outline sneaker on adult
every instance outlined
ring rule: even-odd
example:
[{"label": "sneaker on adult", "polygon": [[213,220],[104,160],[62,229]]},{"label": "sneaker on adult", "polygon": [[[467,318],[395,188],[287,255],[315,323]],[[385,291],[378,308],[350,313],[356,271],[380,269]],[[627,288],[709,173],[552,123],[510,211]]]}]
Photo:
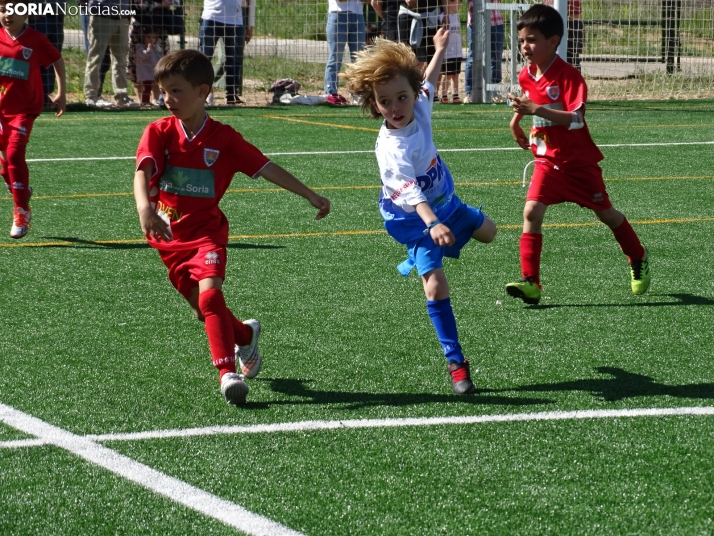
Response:
[{"label": "sneaker on adult", "polygon": [[347,100],[342,95],[336,94],[329,94],[326,98],[326,103],[333,106],[347,106]]},{"label": "sneaker on adult", "polygon": [[116,98],[116,106],[123,108],[139,108],[140,104],[136,102],[132,99],[126,95],[121,96]]},{"label": "sneaker on adult", "polygon": [[212,92],[210,92],[207,97],[206,100],[206,105],[209,106],[213,106],[214,104],[214,93]]},{"label": "sneaker on adult", "polygon": [[89,98],[85,98],[85,105],[93,107],[96,106],[96,102],[95,99]]},{"label": "sneaker on adult", "polygon": [[520,298],[527,304],[534,305],[539,303],[542,288],[540,284],[535,283],[529,278],[527,278],[517,282],[506,284],[506,290],[509,295],[515,298]]},{"label": "sneaker on adult", "polygon": [[30,210],[25,210],[20,207],[15,207],[13,217],[13,224],[10,233],[11,238],[16,239],[22,238],[26,235],[30,228],[31,214]]},{"label": "sneaker on adult", "polygon": [[636,295],[644,294],[649,288],[651,281],[651,277],[648,258],[648,252],[645,247],[645,254],[643,259],[630,262],[631,282],[631,286],[632,292]]},{"label": "sneaker on adult", "polygon": [[470,365],[467,359],[461,362],[452,361],[448,363],[447,368],[452,380],[452,391],[456,394],[460,395],[473,393],[476,389],[470,377]]},{"label": "sneaker on adult", "polygon": [[94,106],[102,108],[109,107],[113,106],[113,104],[107,100],[102,97],[99,97],[95,102]]},{"label": "sneaker on adult", "polygon": [[221,392],[225,400],[229,404],[238,405],[242,405],[246,403],[246,398],[250,389],[245,382],[245,377],[241,374],[228,372],[223,375],[221,379]]},{"label": "sneaker on adult", "polygon": [[259,322],[253,319],[250,319],[243,322],[252,329],[252,336],[249,345],[237,346],[236,359],[240,366],[241,372],[248,378],[253,378],[257,376],[260,370],[262,363],[261,357],[258,350],[258,341],[261,330],[261,326]]}]

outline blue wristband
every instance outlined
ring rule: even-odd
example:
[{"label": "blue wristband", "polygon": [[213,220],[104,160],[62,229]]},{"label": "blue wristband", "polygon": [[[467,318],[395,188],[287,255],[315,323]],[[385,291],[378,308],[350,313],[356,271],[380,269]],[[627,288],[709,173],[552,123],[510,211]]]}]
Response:
[{"label": "blue wristband", "polygon": [[439,219],[436,219],[428,225],[426,229],[424,231],[424,235],[428,235],[429,234],[431,229],[437,225],[441,223]]}]

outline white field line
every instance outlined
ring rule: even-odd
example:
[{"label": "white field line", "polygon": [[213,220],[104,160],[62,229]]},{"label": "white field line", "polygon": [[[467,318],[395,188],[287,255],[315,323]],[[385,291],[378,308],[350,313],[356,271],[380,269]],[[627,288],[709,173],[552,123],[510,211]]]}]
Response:
[{"label": "white field line", "polygon": [[85,437],[79,436],[0,403],[0,421],[23,432],[36,436],[46,444],[50,444],[73,453],[84,459],[185,506],[213,518],[250,535],[270,536],[274,535],[297,536],[302,534],[269,519],[249,511],[236,504],[218,497],[158,471],[118,453]]},{"label": "white field line", "polygon": [[[289,432],[343,429],[359,429],[451,425],[462,425],[513,422],[554,421],[617,418],[676,416],[714,416],[714,406],[696,406],[694,407],[623,409],[615,410],[585,410],[467,416],[384,419],[337,420],[331,421],[307,421],[241,426],[214,426],[198,428],[90,435],[83,436],[82,440],[99,442],[114,441],[132,441],[139,440],[237,434]],[[38,446],[53,442],[41,436],[37,439],[25,439],[0,442],[0,448],[12,448]]]},{"label": "white field line", "polygon": [[[365,154],[374,153],[374,150],[357,150],[353,151],[325,151],[303,152],[287,152],[265,153],[268,157],[277,156],[313,156],[324,155]],[[672,146],[695,145],[714,145],[714,141],[705,141],[703,142],[683,142],[661,143],[643,143],[621,144],[603,144],[597,146],[599,147],[619,148],[626,147],[659,147]],[[113,160],[134,160],[136,156],[119,156],[115,157],[95,157],[61,158],[49,158],[27,159],[27,162],[49,162],[72,161],[90,161]],[[456,152],[479,152],[502,151],[522,151],[521,147],[515,147],[443,149],[439,149],[439,153]]]}]

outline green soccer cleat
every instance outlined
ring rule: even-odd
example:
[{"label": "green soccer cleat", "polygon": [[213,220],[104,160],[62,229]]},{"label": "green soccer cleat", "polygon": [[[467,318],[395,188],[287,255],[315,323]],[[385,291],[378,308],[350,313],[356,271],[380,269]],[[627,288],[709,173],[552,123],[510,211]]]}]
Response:
[{"label": "green soccer cleat", "polygon": [[631,286],[632,292],[636,295],[643,295],[648,289],[651,282],[651,278],[648,259],[648,252],[645,247],[645,254],[643,259],[630,262],[631,282]]},{"label": "green soccer cleat", "polygon": [[541,296],[541,285],[533,282],[530,278],[527,278],[517,282],[507,284],[506,287],[507,293],[511,296],[522,299],[526,304],[533,305],[538,304]]}]

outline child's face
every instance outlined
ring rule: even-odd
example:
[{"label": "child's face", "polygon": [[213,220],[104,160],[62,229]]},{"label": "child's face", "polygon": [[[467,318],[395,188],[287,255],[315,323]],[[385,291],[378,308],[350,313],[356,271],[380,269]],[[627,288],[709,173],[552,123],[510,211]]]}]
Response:
[{"label": "child's face", "polygon": [[388,128],[395,129],[403,128],[412,122],[414,118],[414,106],[417,99],[417,95],[404,75],[398,75],[387,82],[383,84],[375,85],[372,99],[372,103],[387,122]]},{"label": "child's face", "polygon": [[172,115],[184,121],[188,121],[197,114],[203,113],[205,106],[205,100],[210,89],[207,85],[200,85],[195,87],[182,76],[176,75],[171,75],[157,82],[164,99],[165,105]]},{"label": "child's face", "polygon": [[532,65],[543,66],[547,66],[552,60],[556,53],[560,38],[556,35],[547,38],[537,29],[527,27],[519,30],[518,34],[520,50],[528,63]]},{"label": "child's face", "polygon": [[9,15],[7,13],[7,9],[5,4],[0,4],[0,23],[11,35],[16,36],[21,32],[24,26],[26,17],[15,14]]}]

